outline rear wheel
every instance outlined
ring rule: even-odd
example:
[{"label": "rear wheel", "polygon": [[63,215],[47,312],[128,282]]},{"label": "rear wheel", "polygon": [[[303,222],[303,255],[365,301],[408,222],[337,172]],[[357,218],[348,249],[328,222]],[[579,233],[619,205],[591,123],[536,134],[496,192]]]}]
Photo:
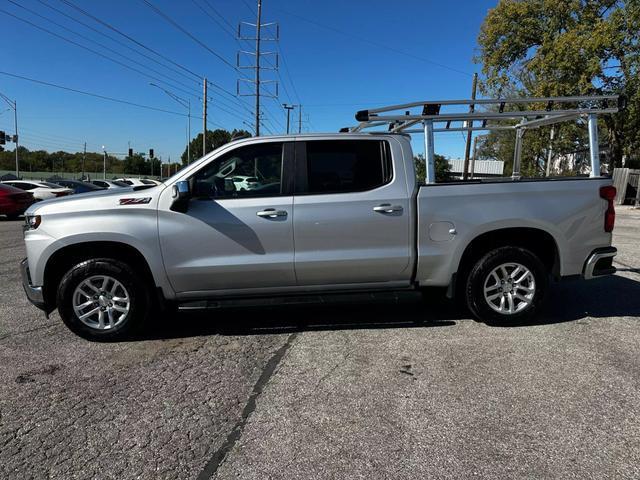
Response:
[{"label": "rear wheel", "polygon": [[530,251],[523,248],[513,247],[502,247],[486,253],[473,267],[468,277],[466,285],[466,299],[468,307],[477,318],[491,324],[503,324],[523,322],[529,320],[535,316],[543,302],[548,284],[548,275],[544,266],[540,259]]},{"label": "rear wheel", "polygon": [[125,263],[115,259],[101,258],[85,261],[71,268],[63,277],[58,288],[57,297],[58,310],[64,323],[76,334],[86,339],[102,341],[118,340],[130,336],[140,328],[146,318],[149,302],[149,294],[141,278]]}]

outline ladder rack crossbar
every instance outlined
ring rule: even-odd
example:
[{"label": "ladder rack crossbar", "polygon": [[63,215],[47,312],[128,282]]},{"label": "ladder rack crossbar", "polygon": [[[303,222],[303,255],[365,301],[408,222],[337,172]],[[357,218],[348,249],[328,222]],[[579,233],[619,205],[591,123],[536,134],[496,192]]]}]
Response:
[{"label": "ladder rack crossbar", "polygon": [[413,102],[365,110],[363,112],[378,113],[408,108],[421,107],[428,105],[488,105],[546,103],[552,102],[552,104],[575,103],[585,102],[612,101],[619,103],[622,97],[615,95],[602,95],[600,96],[575,96],[553,97],[521,97],[488,99],[469,99],[447,100],[433,100]]}]

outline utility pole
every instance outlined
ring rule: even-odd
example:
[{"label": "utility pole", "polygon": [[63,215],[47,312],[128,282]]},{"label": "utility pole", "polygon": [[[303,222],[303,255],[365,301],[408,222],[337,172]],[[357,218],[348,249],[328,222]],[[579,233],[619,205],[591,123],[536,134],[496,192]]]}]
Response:
[{"label": "utility pole", "polygon": [[[238,40],[255,41],[255,51],[239,51],[237,57],[237,69],[254,69],[254,79],[243,78],[238,81],[237,92],[238,96],[255,96],[254,128],[255,136],[260,136],[261,118],[261,113],[260,109],[261,101],[261,97],[265,96],[274,98],[278,98],[278,82],[275,80],[264,80],[261,76],[261,70],[278,70],[278,56],[277,52],[262,52],[262,41],[279,41],[279,26],[275,23],[262,23],[262,0],[257,0],[257,15],[255,24],[247,22],[241,22],[238,27]],[[255,93],[251,94],[240,94],[240,81],[254,83]],[[255,28],[255,37],[242,37],[242,24]],[[249,55],[256,58],[252,65],[242,65],[240,58],[241,54]],[[275,58],[275,64],[269,64],[272,66],[261,66],[262,56],[273,55]],[[268,93],[263,93],[262,85],[267,83],[275,83],[275,95]],[[271,37],[265,37],[262,33],[262,28],[275,26],[275,36]]]},{"label": "utility pole", "polygon": [[298,105],[299,112],[298,125],[298,131],[299,135],[301,133],[302,125],[302,104]]},{"label": "utility pole", "polygon": [[85,175],[85,168],[86,150],[86,142],[84,142],[83,156],[82,159],[82,178],[84,181]]},{"label": "utility pole", "polygon": [[260,136],[260,47],[261,25],[261,17],[262,1],[258,0],[257,5],[256,39],[256,57],[255,80],[256,93],[255,114],[255,126],[256,136]]},{"label": "utility pole", "polygon": [[206,76],[203,80],[203,156],[206,155],[206,143],[207,121],[207,81]]},{"label": "utility pole", "polygon": [[[469,161],[471,145],[472,132],[473,122],[472,120],[468,120],[467,126],[469,129],[467,133],[467,137],[465,147],[465,154],[463,168],[463,180],[468,180]],[[474,73],[473,77],[471,99],[475,101],[476,95],[478,74]],[[475,107],[473,102],[469,107],[469,112],[473,114]]]},{"label": "utility pole", "polygon": [[293,105],[283,104],[283,108],[286,109],[287,113],[286,129],[286,133],[289,134],[290,132],[290,115],[292,108],[293,110],[295,106]]}]

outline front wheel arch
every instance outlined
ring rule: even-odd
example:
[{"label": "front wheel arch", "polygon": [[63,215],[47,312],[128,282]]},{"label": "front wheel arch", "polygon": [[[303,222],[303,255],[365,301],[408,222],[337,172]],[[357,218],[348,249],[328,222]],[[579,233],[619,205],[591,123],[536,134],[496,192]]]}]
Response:
[{"label": "front wheel arch", "polygon": [[46,307],[52,311],[57,307],[57,289],[62,278],[73,266],[90,259],[107,257],[124,262],[140,274],[146,285],[153,289],[157,287],[156,283],[148,263],[142,253],[133,246],[121,242],[107,241],[94,241],[68,245],[54,252],[47,261],[44,272],[43,293]]}]

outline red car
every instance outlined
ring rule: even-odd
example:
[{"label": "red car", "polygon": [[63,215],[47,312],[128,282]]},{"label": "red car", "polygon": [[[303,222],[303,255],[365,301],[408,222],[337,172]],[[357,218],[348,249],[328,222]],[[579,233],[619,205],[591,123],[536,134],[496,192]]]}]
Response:
[{"label": "red car", "polygon": [[33,194],[5,184],[0,184],[0,215],[5,215],[10,219],[14,219],[25,212],[28,207],[32,205],[35,201]]}]

